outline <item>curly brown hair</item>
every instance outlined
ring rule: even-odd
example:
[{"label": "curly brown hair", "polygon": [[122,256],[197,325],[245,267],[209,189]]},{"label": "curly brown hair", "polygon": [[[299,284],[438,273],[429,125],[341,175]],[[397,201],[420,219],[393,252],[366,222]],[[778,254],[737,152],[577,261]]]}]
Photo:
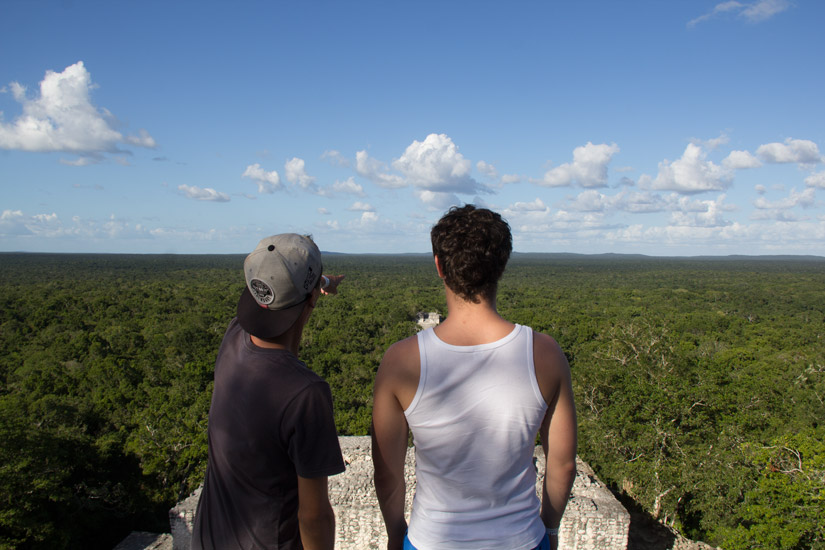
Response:
[{"label": "curly brown hair", "polygon": [[512,237],[509,225],[499,214],[490,210],[468,204],[462,207],[452,207],[431,230],[431,238],[433,254],[438,257],[447,286],[461,298],[478,304],[481,298],[492,300],[495,296],[498,282],[503,274],[512,250]]}]

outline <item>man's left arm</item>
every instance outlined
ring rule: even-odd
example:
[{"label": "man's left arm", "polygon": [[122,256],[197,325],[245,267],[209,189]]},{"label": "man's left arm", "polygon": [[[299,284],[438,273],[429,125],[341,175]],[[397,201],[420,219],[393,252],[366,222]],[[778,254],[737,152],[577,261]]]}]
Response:
[{"label": "man's left arm", "polygon": [[328,491],[328,480],[326,476],[315,478],[305,478],[298,476],[298,520],[302,543],[305,550],[333,550],[335,538],[335,519],[333,510],[329,500]]}]

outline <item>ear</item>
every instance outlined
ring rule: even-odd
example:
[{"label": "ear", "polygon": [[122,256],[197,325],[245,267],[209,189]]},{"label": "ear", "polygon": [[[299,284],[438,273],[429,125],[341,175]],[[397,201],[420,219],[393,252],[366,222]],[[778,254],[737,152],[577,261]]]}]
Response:
[{"label": "ear", "polygon": [[317,301],[320,295],[321,294],[319,289],[315,287],[311,293],[309,298],[308,301],[308,305],[312,308],[314,309],[316,307]]},{"label": "ear", "polygon": [[444,279],[444,275],[442,265],[440,260],[438,256],[434,256],[435,265],[438,273],[438,276],[443,279]]}]

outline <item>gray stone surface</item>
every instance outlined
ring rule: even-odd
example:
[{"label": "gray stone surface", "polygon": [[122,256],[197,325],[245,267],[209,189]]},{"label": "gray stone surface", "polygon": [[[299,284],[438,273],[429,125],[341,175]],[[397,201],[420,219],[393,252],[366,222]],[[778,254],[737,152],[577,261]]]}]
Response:
[{"label": "gray stone surface", "polygon": [[[346,472],[329,479],[330,499],[336,515],[336,548],[347,550],[377,549],[386,547],[386,536],[372,481],[373,472],[369,437],[341,437],[340,442],[347,468]],[[631,517],[586,464],[577,459],[577,473],[569,502],[560,527],[560,547],[569,550],[626,550]],[[191,532],[200,489],[170,511],[170,524],[174,538],[174,550],[189,550],[191,540]],[[406,512],[409,518],[415,484],[413,449],[409,449],[406,462],[407,496]],[[544,472],[543,449],[536,447],[536,462],[538,474],[537,487],[539,494]],[[161,547],[147,546],[152,549]]]},{"label": "gray stone surface", "polygon": [[173,546],[173,539],[171,534],[161,534],[142,532],[133,532],[116,546],[114,550],[172,550]]}]

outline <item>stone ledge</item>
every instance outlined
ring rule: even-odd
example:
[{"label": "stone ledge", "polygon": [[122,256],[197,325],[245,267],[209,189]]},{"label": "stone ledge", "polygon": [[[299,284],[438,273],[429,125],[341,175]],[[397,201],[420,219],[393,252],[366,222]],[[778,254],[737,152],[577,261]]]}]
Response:
[{"label": "stone ledge", "polygon": [[[340,437],[341,448],[347,467],[346,472],[329,478],[329,492],[336,518],[336,548],[347,550],[378,549],[386,547],[386,536],[372,481],[373,472],[369,437]],[[629,532],[630,516],[587,464],[577,458],[577,472],[571,495],[560,528],[559,547],[571,550],[626,550]],[[175,550],[189,550],[195,511],[200,493],[199,488],[194,494],[170,510],[170,523]],[[415,481],[413,449],[408,449],[405,470],[407,485],[406,513],[409,518]],[[537,489],[539,493],[544,474],[544,456],[541,447],[536,447],[535,455],[538,474]],[[165,550],[169,547],[145,546],[146,550]],[[138,550],[138,547],[120,548],[116,550]]]},{"label": "stone ledge", "polygon": [[114,550],[173,550],[173,536],[170,534],[159,534],[143,532],[133,532],[116,546]]}]

